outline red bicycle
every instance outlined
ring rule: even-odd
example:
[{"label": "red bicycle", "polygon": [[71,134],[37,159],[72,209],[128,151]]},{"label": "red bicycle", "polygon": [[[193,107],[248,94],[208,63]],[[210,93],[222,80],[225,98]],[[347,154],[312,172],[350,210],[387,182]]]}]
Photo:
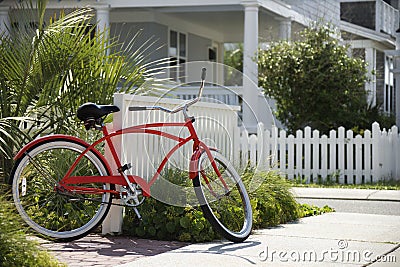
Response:
[{"label": "red bicycle", "polygon": [[[84,122],[86,130],[95,129],[103,132],[103,137],[91,144],[73,136],[63,135],[50,135],[34,140],[21,149],[15,157],[15,164],[11,174],[11,179],[13,198],[18,211],[27,224],[39,233],[49,238],[61,241],[73,240],[85,236],[102,223],[112,204],[112,198],[121,199],[123,204],[134,209],[140,220],[141,216],[137,208],[146,198],[151,196],[151,188],[159,176],[172,154],[185,144],[193,140],[193,154],[190,159],[189,176],[192,180],[195,192],[204,216],[223,237],[234,242],[242,242],[249,236],[252,228],[252,210],[249,197],[239,175],[230,162],[215,149],[209,147],[198,138],[194,125],[195,118],[188,115],[188,107],[200,100],[205,82],[205,69],[203,69],[198,97],[172,110],[158,106],[130,107],[129,111],[158,110],[170,113],[183,112],[185,122],[153,123],[134,126],[109,133],[103,122],[108,114],[119,111],[118,106],[87,103],[78,108],[77,117]],[[142,133],[162,136],[173,140],[178,143],[168,152],[149,182],[138,176],[125,174],[131,164],[121,164],[113,143],[113,137],[129,133]],[[112,166],[96,146],[104,142],[108,145],[119,174],[114,176]],[[184,138],[158,130],[162,127],[186,127],[190,135]]]}]

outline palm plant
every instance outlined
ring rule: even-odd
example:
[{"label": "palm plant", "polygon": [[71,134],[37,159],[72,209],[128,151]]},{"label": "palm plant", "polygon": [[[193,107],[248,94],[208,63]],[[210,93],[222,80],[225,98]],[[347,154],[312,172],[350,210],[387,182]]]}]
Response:
[{"label": "palm plant", "polygon": [[[66,125],[70,126],[69,121],[74,120],[74,113],[78,106],[85,102],[111,103],[113,94],[117,88],[121,92],[134,92],[144,80],[152,79],[155,70],[167,61],[148,62],[143,50],[136,50],[137,33],[129,43],[123,43],[117,38],[111,38],[108,31],[98,33],[96,23],[93,23],[94,13],[92,9],[86,8],[78,9],[68,14],[61,13],[57,16],[53,16],[49,21],[45,21],[46,1],[38,0],[35,6],[32,2],[20,4],[10,11],[11,28],[0,36],[0,110],[0,169],[6,178],[10,169],[12,152],[22,144],[44,133],[55,132],[68,132]],[[150,40],[141,47],[153,47],[155,43]]]}]

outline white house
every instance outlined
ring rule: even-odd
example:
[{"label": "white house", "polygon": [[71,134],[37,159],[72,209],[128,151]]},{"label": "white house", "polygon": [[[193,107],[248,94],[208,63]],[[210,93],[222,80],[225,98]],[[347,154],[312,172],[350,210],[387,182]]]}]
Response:
[{"label": "white house", "polygon": [[384,111],[388,113],[395,113],[397,118],[397,125],[400,125],[400,100],[396,100],[396,95],[400,98],[400,94],[396,94],[396,87],[394,83],[393,70],[394,57],[386,51],[396,49],[396,30],[399,29],[399,0],[356,1],[352,0],[341,0],[340,28],[342,31],[342,38],[351,44],[353,53],[364,58],[368,64],[369,71],[375,70],[376,75],[371,77],[373,81],[366,85],[366,89],[369,93],[369,100],[374,104],[381,104]]},{"label": "white house", "polygon": [[[253,59],[257,52],[259,44],[281,39],[296,39],[298,31],[309,25],[311,21],[322,18],[341,28],[343,41],[349,41],[354,51],[369,61],[369,68],[378,72],[373,83],[366,85],[372,103],[383,102],[385,111],[392,112],[398,107],[400,112],[400,105],[394,101],[396,93],[391,70],[393,61],[390,55],[385,55],[384,51],[395,49],[395,32],[399,27],[399,0],[265,0],[189,0],[183,1],[168,0],[50,0],[47,7],[52,10],[91,6],[96,10],[97,19],[101,28],[110,27],[112,34],[124,34],[128,31],[143,30],[141,37],[144,41],[152,37],[163,47],[151,54],[151,59],[170,57],[175,58],[180,64],[196,61],[223,63],[224,43],[244,43],[244,78],[241,84],[224,84],[224,67],[220,64],[210,64],[208,79],[213,84],[221,85],[218,90],[216,86],[208,86],[206,93],[218,95],[223,102],[242,105],[244,126],[254,133],[257,121],[264,121],[268,126],[269,122],[265,115],[269,111],[264,98],[257,85],[258,72],[256,63]],[[170,71],[168,75],[174,79],[191,80],[192,75],[198,76],[198,71],[192,70],[189,64],[183,64],[178,71]],[[3,28],[8,22],[7,14],[10,6],[14,1],[3,0],[0,4],[0,20]],[[190,95],[191,86],[186,86],[181,93]]]}]

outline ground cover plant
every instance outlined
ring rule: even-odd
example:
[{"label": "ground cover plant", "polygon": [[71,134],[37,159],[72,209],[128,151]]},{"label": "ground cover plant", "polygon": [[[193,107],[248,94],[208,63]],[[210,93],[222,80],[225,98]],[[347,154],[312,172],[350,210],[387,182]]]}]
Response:
[{"label": "ground cover plant", "polygon": [[314,181],[316,182],[311,183],[305,182],[307,181],[304,177],[303,179],[299,178],[287,181],[293,186],[296,187],[317,187],[338,188],[344,188],[363,189],[386,190],[400,190],[400,181],[395,179],[381,180],[375,183],[367,182],[363,184],[347,184],[339,183],[335,177],[331,178],[327,177],[330,179],[318,180]]},{"label": "ground cover plant", "polygon": [[[126,209],[126,214],[124,218],[123,229],[124,234],[147,238],[166,240],[175,240],[189,242],[203,242],[222,238],[214,230],[206,219],[204,218],[200,208],[191,206],[182,207],[172,206],[152,198],[146,200],[139,210],[144,220],[138,222],[132,209]],[[290,190],[291,184],[281,176],[273,172],[256,172],[253,170],[246,170],[241,177],[248,188],[250,183],[256,181],[259,185],[256,190],[249,193],[253,210],[253,228],[258,229],[270,227],[291,221],[294,221],[302,217],[311,216],[333,211],[334,210],[326,206],[321,208],[304,204],[297,203]],[[185,172],[177,171],[169,171],[164,177],[175,183],[190,187],[191,183]]]},{"label": "ground cover plant", "polygon": [[39,247],[39,243],[33,239],[27,238],[27,234],[28,228],[24,224],[10,199],[10,195],[6,193],[5,187],[0,187],[0,263],[0,267],[30,266],[28,267],[42,267],[65,266],[59,262],[46,251]]}]

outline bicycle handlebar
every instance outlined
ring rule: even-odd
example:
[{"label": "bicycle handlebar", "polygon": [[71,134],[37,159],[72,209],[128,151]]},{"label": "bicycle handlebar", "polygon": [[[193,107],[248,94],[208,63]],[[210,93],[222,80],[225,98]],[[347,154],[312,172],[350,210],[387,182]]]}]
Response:
[{"label": "bicycle handlebar", "polygon": [[169,113],[176,113],[183,110],[186,111],[188,107],[198,102],[200,99],[202,95],[205,83],[206,73],[206,68],[202,68],[201,78],[201,82],[198,95],[197,97],[184,104],[172,110],[165,108],[161,106],[137,106],[129,107],[128,110],[131,111],[135,111],[154,110],[158,110]]},{"label": "bicycle handlebar", "polygon": [[202,68],[201,81],[205,81],[206,75],[206,68]]}]

